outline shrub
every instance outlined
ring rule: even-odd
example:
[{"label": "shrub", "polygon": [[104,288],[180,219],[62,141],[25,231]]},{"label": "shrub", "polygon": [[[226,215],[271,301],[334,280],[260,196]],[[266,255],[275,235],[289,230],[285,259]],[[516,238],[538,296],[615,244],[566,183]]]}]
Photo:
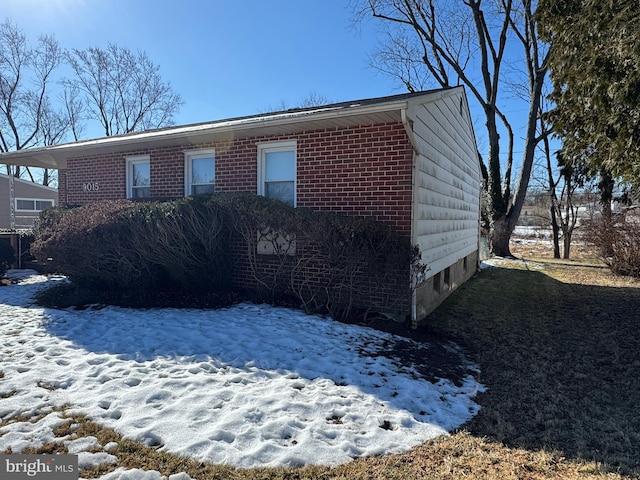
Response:
[{"label": "shrub", "polygon": [[419,251],[411,245],[409,239],[388,225],[370,218],[315,211],[299,208],[295,209],[283,203],[251,194],[225,194],[227,220],[241,240],[242,250],[237,252],[245,261],[247,274],[253,281],[254,296],[273,302],[279,299],[293,297],[298,305],[308,312],[328,313],[338,320],[346,321],[356,314],[361,317],[373,312],[396,316],[408,312],[411,294],[411,276],[426,268],[419,263]]},{"label": "shrub", "polygon": [[124,217],[130,228],[132,248],[146,264],[158,266],[171,283],[182,288],[202,292],[229,283],[229,274],[227,248],[228,235],[224,228],[222,207],[210,196],[198,196],[170,202],[140,203],[126,210]]},{"label": "shrub", "polygon": [[636,277],[640,277],[640,219],[637,214],[628,214],[621,216],[615,216],[612,220],[602,219],[591,222],[588,226],[585,236],[587,240],[598,248],[601,258],[614,273]]},{"label": "shrub", "polygon": [[419,264],[419,250],[411,245],[409,239],[399,233],[391,226],[367,217],[347,216],[335,213],[298,210],[299,242],[307,246],[300,254],[292,273],[291,286],[307,311],[327,311],[336,319],[344,321],[356,315],[365,318],[371,312],[380,313],[404,320],[404,315],[409,311],[411,292],[411,275],[424,267]]},{"label": "shrub", "polygon": [[248,193],[219,193],[214,195],[192,197],[169,202],[135,203],[128,201],[105,201],[69,210],[55,209],[45,212],[38,223],[32,252],[40,262],[51,258],[53,267],[77,283],[107,288],[142,290],[164,286],[204,293],[231,286],[245,289],[257,301],[294,303],[308,312],[330,313],[337,320],[348,320],[356,314],[364,316],[372,312],[404,317],[409,308],[411,295],[411,278],[425,269],[419,262],[419,253],[407,238],[388,225],[374,219],[294,208],[279,201]]},{"label": "shrub", "polygon": [[289,279],[296,246],[294,239],[297,227],[296,220],[296,209],[282,202],[246,192],[231,192],[216,195],[216,199],[224,208],[226,224],[232,239],[230,254],[235,260],[234,269],[247,276],[241,287],[248,288],[256,301],[266,301],[272,303],[280,301],[289,294]]},{"label": "shrub", "polygon": [[14,249],[13,248],[8,241],[0,240],[0,277],[2,277],[15,261]]},{"label": "shrub", "polygon": [[31,248],[32,253],[40,263],[50,262],[52,268],[66,275],[75,283],[104,288],[128,288],[134,286],[150,286],[155,278],[150,272],[153,266],[143,262],[139,253],[132,248],[130,228],[125,219],[125,211],[133,206],[132,202],[125,200],[98,202],[81,207],[67,210],[60,209],[48,211],[41,218],[35,230],[36,238]]},{"label": "shrub", "polygon": [[220,206],[206,198],[192,198],[171,202],[135,203],[128,201],[103,201],[70,210],[47,212],[38,223],[32,252],[40,262],[51,259],[51,266],[77,283],[101,287],[124,289],[132,288],[145,289],[169,286],[200,291],[228,282],[228,272],[225,268],[225,243]]}]

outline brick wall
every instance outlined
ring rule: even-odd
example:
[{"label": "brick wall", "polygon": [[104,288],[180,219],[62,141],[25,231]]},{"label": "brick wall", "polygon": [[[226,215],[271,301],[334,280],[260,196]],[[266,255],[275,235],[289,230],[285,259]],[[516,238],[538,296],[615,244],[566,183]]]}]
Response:
[{"label": "brick wall", "polygon": [[216,191],[257,191],[257,144],[262,142],[297,139],[297,206],[315,209],[341,212],[346,214],[371,216],[391,224],[406,234],[410,234],[412,153],[407,136],[401,124],[381,124],[369,126],[321,130],[283,136],[242,138],[221,142],[156,149],[136,150],[121,153],[69,159],[67,171],[60,171],[60,203],[81,204],[104,199],[126,198],[125,161],[126,156],[150,155],[151,175],[151,195],[155,198],[176,198],[184,195],[184,150],[216,148]]}]

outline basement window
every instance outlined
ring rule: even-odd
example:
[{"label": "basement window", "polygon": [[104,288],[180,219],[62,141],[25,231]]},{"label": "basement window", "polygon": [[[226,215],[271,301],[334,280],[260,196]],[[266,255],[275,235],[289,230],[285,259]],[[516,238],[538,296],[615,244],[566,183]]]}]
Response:
[{"label": "basement window", "polygon": [[450,290],[449,289],[451,284],[450,271],[450,267],[446,267],[444,271],[443,287],[444,291]]},{"label": "basement window", "polygon": [[439,272],[433,276],[433,289],[435,292],[440,293],[441,291],[441,281],[442,283],[441,276],[441,272]]}]

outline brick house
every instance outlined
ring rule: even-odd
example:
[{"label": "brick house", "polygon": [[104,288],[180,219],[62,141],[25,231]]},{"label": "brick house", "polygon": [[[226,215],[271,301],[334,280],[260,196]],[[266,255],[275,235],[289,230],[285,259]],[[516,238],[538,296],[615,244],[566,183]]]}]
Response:
[{"label": "brick house", "polygon": [[147,131],[0,155],[0,162],[59,167],[59,200],[61,204],[83,204],[99,200],[128,198],[163,199],[214,191],[247,191],[276,198],[299,207],[369,216],[390,224],[406,235],[421,249],[423,261],[429,265],[427,276],[414,292],[407,314],[414,324],[425,317],[457,287],[475,273],[478,263],[480,205],[482,177],[466,95],[462,86],[444,89],[356,101]]}]

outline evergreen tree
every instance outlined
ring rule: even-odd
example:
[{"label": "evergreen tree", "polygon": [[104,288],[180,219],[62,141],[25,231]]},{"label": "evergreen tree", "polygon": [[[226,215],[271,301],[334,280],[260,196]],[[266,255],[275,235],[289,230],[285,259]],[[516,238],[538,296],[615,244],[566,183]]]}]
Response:
[{"label": "evergreen tree", "polygon": [[550,98],[557,104],[550,115],[555,131],[563,140],[563,157],[574,164],[585,163],[595,172],[607,172],[614,177],[637,183],[640,178],[640,73],[640,3],[636,0],[540,0],[537,12],[543,38],[552,43],[549,66],[554,88]]}]

